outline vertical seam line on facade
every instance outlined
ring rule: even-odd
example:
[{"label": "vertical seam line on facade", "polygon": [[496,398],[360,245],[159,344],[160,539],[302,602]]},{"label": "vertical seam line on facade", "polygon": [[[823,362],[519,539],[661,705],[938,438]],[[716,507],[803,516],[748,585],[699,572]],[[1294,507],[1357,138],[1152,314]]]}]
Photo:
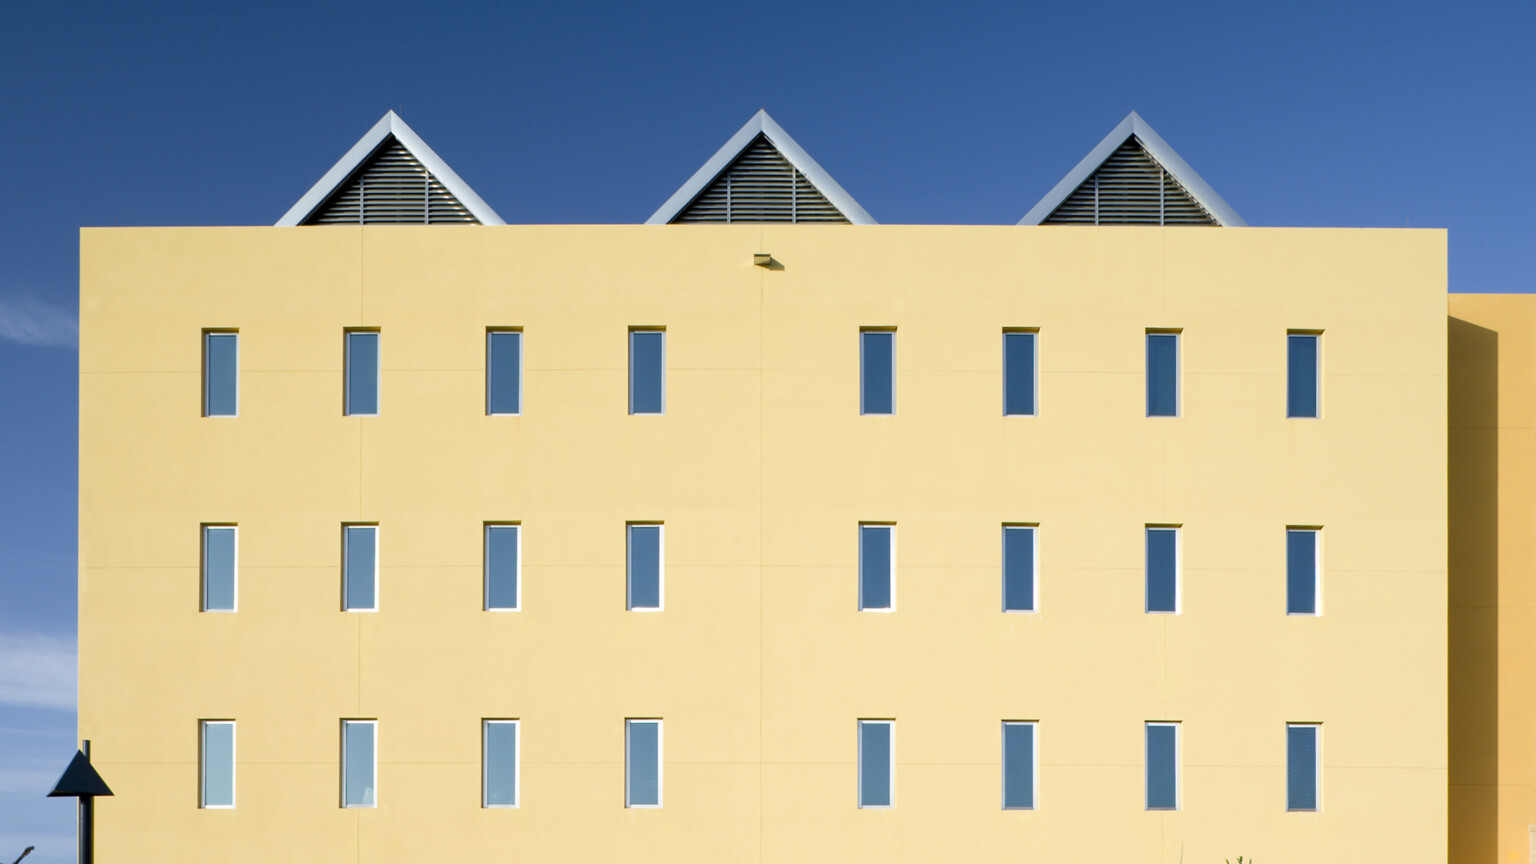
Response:
[{"label": "vertical seam line on facade", "polygon": [[[759,291],[759,420],[759,505],[759,562],[758,571],[759,593],[759,697],[758,706],[759,730],[758,763],[759,788],[758,815],[758,863],[762,864],[764,857],[763,817],[765,788],[764,768],[765,764],[763,720],[764,710],[764,637],[765,615],[764,518],[764,449],[766,445],[765,424],[765,305],[766,275],[769,269],[753,267],[758,271]],[[765,228],[760,225],[758,249],[765,249]]]}]

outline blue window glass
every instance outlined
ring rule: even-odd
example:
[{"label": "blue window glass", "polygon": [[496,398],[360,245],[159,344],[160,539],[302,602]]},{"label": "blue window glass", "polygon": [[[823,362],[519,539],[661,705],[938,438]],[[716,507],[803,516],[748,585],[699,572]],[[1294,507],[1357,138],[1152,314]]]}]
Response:
[{"label": "blue window glass", "polygon": [[626,720],[627,751],[626,766],[626,807],[659,807],[662,803],[662,744],[660,720]]},{"label": "blue window glass", "polygon": [[663,602],[663,526],[655,524],[630,524],[628,528],[627,555],[627,608],[632,610],[661,609]]},{"label": "blue window glass", "polygon": [[1003,730],[1003,809],[1033,809],[1035,793],[1035,724],[1028,722],[1004,722]]},{"label": "blue window glass", "polygon": [[1147,415],[1172,417],[1178,414],[1179,387],[1178,334],[1148,332],[1146,336],[1146,353]]},{"label": "blue window glass", "polygon": [[345,335],[345,415],[377,415],[379,411],[379,353],[380,333],[372,331],[348,331]]},{"label": "blue window glass", "polygon": [[520,537],[520,527],[516,525],[486,525],[485,530],[485,609],[490,610],[514,610],[519,608],[520,602],[519,569],[520,565],[519,547]]},{"label": "blue window glass", "polygon": [[630,414],[664,414],[665,330],[632,330],[630,334]]},{"label": "blue window glass", "polygon": [[369,720],[343,720],[343,778],[342,803],[344,807],[373,807],[377,806],[376,793],[376,722]]},{"label": "blue window glass", "polygon": [[1036,415],[1036,334],[1032,332],[1009,332],[1004,334],[1004,378],[1005,398],[1004,415]]},{"label": "blue window glass", "polygon": [[344,525],[343,581],[344,609],[358,611],[377,610],[377,526],[367,525]]},{"label": "blue window glass", "polygon": [[894,413],[894,331],[861,331],[860,336],[861,377],[860,382],[861,414],[885,415]]},{"label": "blue window glass", "polygon": [[1146,810],[1178,810],[1178,764],[1177,725],[1166,723],[1147,723],[1145,727],[1146,741]]},{"label": "blue window glass", "polygon": [[238,408],[238,334],[233,332],[204,332],[204,416],[236,416]]},{"label": "blue window glass", "polygon": [[1287,336],[1288,357],[1287,417],[1295,418],[1318,418],[1319,368],[1319,338],[1317,334],[1302,334],[1292,333]]},{"label": "blue window glass", "polygon": [[1287,555],[1287,614],[1316,614],[1318,610],[1318,566],[1317,531],[1306,529],[1286,529]]},{"label": "blue window glass", "polygon": [[231,808],[235,806],[235,724],[231,721],[203,721],[202,726],[201,754],[202,758],[201,797],[201,806],[205,808]]},{"label": "blue window glass", "polygon": [[1146,532],[1146,612],[1178,612],[1178,529],[1147,527]]},{"label": "blue window glass", "polygon": [[858,762],[859,785],[858,792],[859,808],[892,806],[893,794],[893,723],[889,721],[860,720],[859,725]]},{"label": "blue window glass", "polygon": [[203,611],[236,611],[237,559],[237,530],[235,526],[223,526],[205,525],[203,529]]},{"label": "blue window glass", "polygon": [[1035,530],[1034,526],[1003,526],[1003,559],[1004,611],[1033,611],[1035,603]]},{"label": "blue window glass", "polygon": [[510,720],[484,721],[483,734],[484,772],[483,807],[518,807],[518,722]]},{"label": "blue window glass", "polygon": [[521,413],[522,336],[521,331],[489,331],[487,337],[487,415],[513,415]]},{"label": "blue window glass", "polygon": [[1318,725],[1291,724],[1287,726],[1287,809],[1291,811],[1314,811],[1318,809]]},{"label": "blue window glass", "polygon": [[864,610],[890,610],[893,605],[893,525],[859,525],[859,609]]}]

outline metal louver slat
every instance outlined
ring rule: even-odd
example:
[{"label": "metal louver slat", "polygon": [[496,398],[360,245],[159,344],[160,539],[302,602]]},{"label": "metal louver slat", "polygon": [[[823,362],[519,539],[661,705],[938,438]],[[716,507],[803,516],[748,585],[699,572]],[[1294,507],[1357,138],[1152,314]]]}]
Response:
[{"label": "metal louver slat", "polygon": [[778,151],[765,135],[760,134],[672,221],[687,223],[712,222],[824,222],[845,223],[849,221],[819,190]]},{"label": "metal louver slat", "polygon": [[478,224],[478,220],[395,138],[389,137],[330,198],[304,224]]},{"label": "metal louver slat", "polygon": [[1149,154],[1136,137],[1132,135],[1118,148],[1044,220],[1041,224],[1078,224],[1217,225],[1215,218],[1159,163]]}]

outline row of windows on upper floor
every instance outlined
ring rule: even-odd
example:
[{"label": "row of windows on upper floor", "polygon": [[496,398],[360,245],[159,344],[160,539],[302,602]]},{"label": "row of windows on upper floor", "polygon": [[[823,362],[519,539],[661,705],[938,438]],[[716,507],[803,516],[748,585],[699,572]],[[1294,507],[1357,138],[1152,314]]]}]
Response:
[{"label": "row of windows on upper floor", "polygon": [[[629,334],[629,414],[665,414],[665,329],[630,329]],[[350,330],[344,332],[344,413],[348,415],[377,415],[380,410],[380,331]],[[488,330],[486,362],[486,412],[489,416],[522,414],[522,330]],[[866,328],[860,331],[860,413],[868,415],[895,414],[895,330]],[[204,330],[203,410],[205,416],[235,416],[238,412],[238,330]],[[1003,335],[1003,415],[1037,415],[1038,330],[1004,330]],[[1179,415],[1179,331],[1149,329],[1146,334],[1146,414],[1157,418]],[[1287,332],[1287,417],[1314,418],[1319,416],[1320,366],[1320,332]]]},{"label": "row of windows on upper floor", "polygon": [[[664,524],[630,522],[626,527],[626,608],[632,611],[659,611],[664,603]],[[484,527],[483,572],[484,610],[517,612],[521,607],[521,524],[488,522]],[[896,525],[887,523],[861,523],[858,527],[858,607],[865,611],[894,612]],[[343,526],[342,561],[342,610],[375,612],[379,607],[378,524],[348,524]],[[1008,524],[1002,526],[1002,609],[1006,612],[1038,611],[1038,525]],[[238,526],[226,524],[202,525],[202,610],[210,612],[233,612],[237,609]],[[1316,527],[1286,527],[1285,532],[1286,578],[1286,613],[1292,615],[1321,614],[1321,530]],[[1181,607],[1179,526],[1149,525],[1145,527],[1145,611],[1149,613],[1178,613]]]},{"label": "row of windows on upper floor", "polygon": [[[895,719],[858,719],[856,742],[856,800],[858,809],[895,807]],[[520,771],[521,721],[517,719],[484,719],[481,723],[482,765],[482,808],[513,808],[521,806]],[[626,808],[660,808],[663,804],[663,718],[626,718],[624,799]],[[1006,720],[1001,722],[1001,807],[1006,810],[1037,810],[1039,749],[1038,720]],[[340,805],[345,808],[378,807],[378,719],[345,719],[341,720]],[[1145,810],[1180,810],[1181,722],[1149,721],[1144,723]],[[207,809],[232,809],[236,800],[236,721],[203,719],[200,724],[200,806]],[[1286,723],[1286,811],[1307,812],[1320,810],[1320,723]]]}]

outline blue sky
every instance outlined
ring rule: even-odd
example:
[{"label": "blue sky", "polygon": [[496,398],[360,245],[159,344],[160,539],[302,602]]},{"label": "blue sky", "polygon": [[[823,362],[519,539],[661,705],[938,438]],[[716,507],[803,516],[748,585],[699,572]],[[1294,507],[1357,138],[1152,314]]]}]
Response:
[{"label": "blue sky", "polygon": [[73,860],[73,812],[67,803],[41,799],[73,751],[77,229],[82,226],[272,224],[385,110],[394,109],[508,222],[641,222],[759,107],[768,110],[879,222],[1012,224],[1129,111],[1135,109],[1253,226],[1430,226],[1450,229],[1452,291],[1536,291],[1536,216],[1525,153],[1536,132],[1536,4],[1132,2],[1030,3],[522,3],[95,3],[19,1],[0,4],[0,453],[0,749],[0,859],[33,843],[38,864]]}]

